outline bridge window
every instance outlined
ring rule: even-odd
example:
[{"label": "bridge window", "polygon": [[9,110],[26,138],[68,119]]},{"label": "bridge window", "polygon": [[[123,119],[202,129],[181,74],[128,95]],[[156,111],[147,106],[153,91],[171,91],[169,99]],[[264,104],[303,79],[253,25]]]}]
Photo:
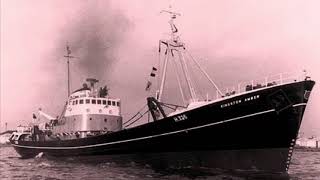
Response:
[{"label": "bridge window", "polygon": [[87,99],[85,100],[87,105],[88,104],[90,103],[90,99]]},{"label": "bridge window", "polygon": [[97,104],[101,104],[101,100],[97,100]]},{"label": "bridge window", "polygon": [[92,104],[96,104],[96,99],[92,99]]},{"label": "bridge window", "polygon": [[111,101],[109,99],[108,101],[108,105],[111,105]]},{"label": "bridge window", "polygon": [[103,105],[106,105],[106,100],[104,100],[102,101]]},{"label": "bridge window", "polygon": [[83,98],[82,100],[81,98],[79,101],[79,104],[83,104],[84,102]]},{"label": "bridge window", "polygon": [[117,106],[120,106],[120,102],[117,102]]},{"label": "bridge window", "polygon": [[112,101],[112,106],[115,106],[116,105],[115,101]]},{"label": "bridge window", "polygon": [[76,103],[76,101],[73,101],[72,104],[75,105]]}]

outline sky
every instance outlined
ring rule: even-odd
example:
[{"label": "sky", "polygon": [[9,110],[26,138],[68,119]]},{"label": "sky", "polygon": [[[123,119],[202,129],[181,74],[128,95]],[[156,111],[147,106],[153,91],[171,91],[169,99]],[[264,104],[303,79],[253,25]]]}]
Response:
[{"label": "sky", "polygon": [[[1,0],[1,112],[0,131],[4,131],[4,124],[8,122],[8,129],[13,129],[20,124],[27,124],[31,121],[32,115],[40,107],[46,112],[52,115],[60,115],[67,95],[67,75],[66,62],[64,58],[66,43],[70,46],[72,53],[76,58],[72,59],[70,63],[71,75],[71,90],[79,89],[87,76],[99,79],[101,85],[107,84],[110,89],[110,95],[121,99],[124,119],[129,119],[146,101],[146,97],[152,93],[144,90],[152,66],[158,63],[158,41],[167,37],[170,29],[168,24],[169,16],[165,14],[160,14],[160,10],[170,8],[182,14],[176,21],[181,39],[186,43],[188,49],[221,88],[234,85],[241,81],[247,81],[282,72],[306,70],[313,80],[320,83],[320,13],[318,9],[320,2],[316,0],[303,1],[297,0],[260,0],[229,0],[225,1],[211,0],[188,1],[182,0],[169,0],[165,1],[147,0],[72,0],[68,1],[58,0],[31,0],[27,1],[9,0]],[[315,135],[320,137],[320,89],[317,83],[310,98],[305,114],[301,130],[307,136]],[[166,99],[175,95],[171,91]]]}]

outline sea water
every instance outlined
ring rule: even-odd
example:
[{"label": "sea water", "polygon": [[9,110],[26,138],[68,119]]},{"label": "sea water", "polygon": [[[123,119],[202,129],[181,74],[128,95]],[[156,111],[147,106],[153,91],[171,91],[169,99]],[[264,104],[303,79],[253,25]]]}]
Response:
[{"label": "sea water", "polygon": [[289,170],[288,174],[278,174],[264,173],[256,171],[250,171],[252,172],[237,170],[230,171],[218,169],[197,168],[189,167],[169,167],[160,169],[156,169],[147,164],[141,164],[123,159],[119,160],[117,156],[108,156],[108,159],[103,156],[81,157],[55,158],[48,158],[44,156],[38,156],[37,158],[25,159],[21,159],[12,147],[0,147],[0,180],[11,179],[46,179],[50,180],[59,179],[91,179],[95,180],[104,179],[119,179],[123,180],[128,179],[205,179],[229,180],[262,179],[270,180],[274,179],[285,180],[309,180],[320,180],[320,152],[300,151],[296,150],[293,155],[292,163]]}]

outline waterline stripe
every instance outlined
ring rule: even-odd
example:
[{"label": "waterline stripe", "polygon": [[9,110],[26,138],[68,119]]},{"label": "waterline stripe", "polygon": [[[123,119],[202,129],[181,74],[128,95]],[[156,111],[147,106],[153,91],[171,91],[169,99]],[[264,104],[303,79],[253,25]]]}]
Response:
[{"label": "waterline stripe", "polygon": [[[148,136],[130,139],[118,141],[113,142],[105,143],[90,145],[81,146],[71,147],[48,147],[30,146],[26,146],[14,144],[11,145],[18,147],[36,149],[78,149],[95,147],[109,145],[122,143],[127,142],[135,141],[153,138],[163,136],[174,134],[175,134],[188,131],[202,128],[215,125],[233,121],[245,118],[259,115],[267,113],[274,112],[275,110],[276,109],[271,109],[269,110],[263,111],[251,114],[230,119],[212,123],[195,127],[185,129],[171,132],[155,135]],[[300,106],[304,106],[307,104],[305,103],[299,103],[301,104],[296,104],[292,106],[294,107]]]}]

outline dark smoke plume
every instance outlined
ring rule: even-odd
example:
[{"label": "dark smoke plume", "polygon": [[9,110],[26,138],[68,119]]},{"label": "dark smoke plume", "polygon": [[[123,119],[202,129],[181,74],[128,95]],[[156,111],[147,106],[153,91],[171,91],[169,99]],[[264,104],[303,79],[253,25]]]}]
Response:
[{"label": "dark smoke plume", "polygon": [[72,71],[76,77],[78,73],[87,77],[92,77],[101,79],[107,76],[116,60],[119,47],[121,43],[124,39],[127,31],[130,26],[130,22],[125,16],[111,8],[109,4],[104,1],[99,1],[104,3],[103,4],[88,0],[79,13],[78,18],[70,21],[65,27],[62,32],[62,37],[59,43],[59,51],[65,52],[66,43],[68,42],[73,56],[77,57],[72,62]]}]

